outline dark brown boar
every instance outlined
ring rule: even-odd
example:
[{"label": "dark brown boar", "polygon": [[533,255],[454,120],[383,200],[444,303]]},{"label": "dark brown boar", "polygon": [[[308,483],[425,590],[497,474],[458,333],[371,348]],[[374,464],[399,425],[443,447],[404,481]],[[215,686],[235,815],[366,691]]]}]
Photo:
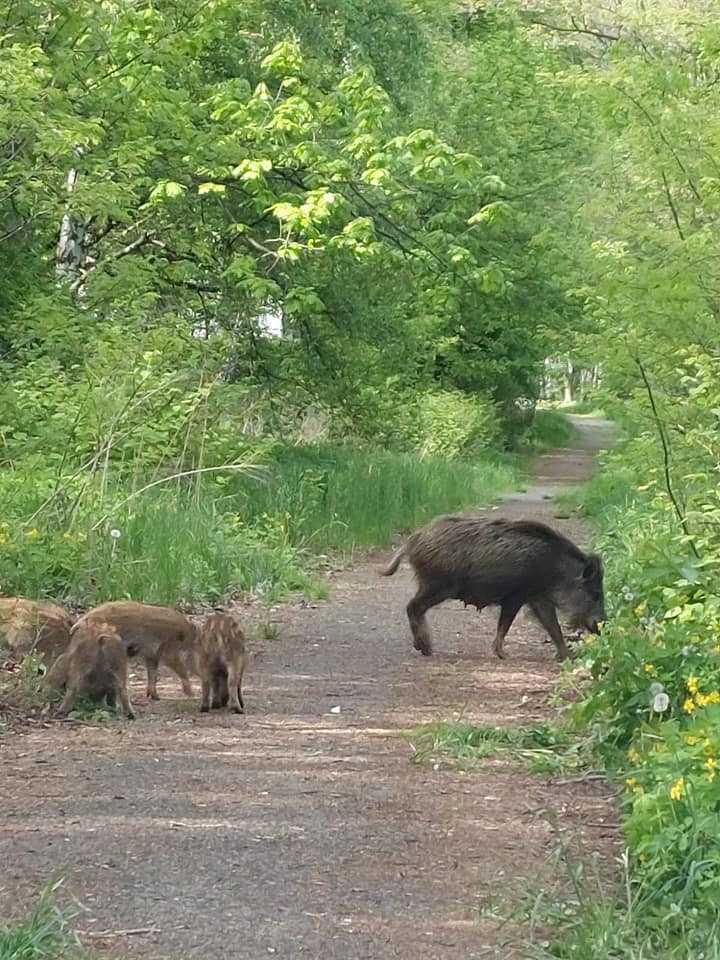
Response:
[{"label": "dark brown boar", "polygon": [[488,519],[471,515],[453,515],[438,518],[412,535],[382,572],[387,576],[394,574],[404,556],[415,571],[418,584],[417,592],[406,608],[416,650],[427,656],[432,654],[431,636],[425,615],[429,609],[449,599],[458,599],[481,610],[488,605],[500,605],[500,612],[494,644],[495,653],[502,658],[504,638],[519,610],[526,604],[554,642],[559,660],[566,659],[568,652],[557,617],[557,610],[569,615],[572,625],[597,632],[599,623],[604,619],[603,566],[599,556],[585,553],[564,536],[542,523],[522,520]]},{"label": "dark brown boar", "polygon": [[130,601],[110,601],[87,612],[73,627],[73,632],[83,624],[103,622],[112,625],[123,640],[128,657],[142,656],[146,665],[147,673],[147,696],[151,699],[159,699],[157,691],[158,664],[163,663],[169,667],[180,677],[184,694],[190,698],[193,694],[186,659],[191,653],[195,634],[195,627],[185,616],[171,608]]},{"label": "dark brown boar", "polygon": [[106,702],[109,707],[116,708],[118,701],[128,719],[134,719],[135,715],[129,700],[127,685],[127,655],[122,639],[111,625],[104,623],[86,623],[75,631],[66,652],[60,655],[46,677],[47,686],[64,692],[64,698],[56,713],[57,717],[65,717],[71,711],[78,696],[85,696],[99,703]]},{"label": "dark brown boar", "polygon": [[207,712],[210,708],[217,709],[229,705],[232,711],[239,714],[244,713],[244,703],[242,695],[242,679],[247,663],[247,656],[244,634],[238,623],[229,615],[216,613],[208,617],[198,630],[195,645],[195,664],[202,686],[201,712]]}]

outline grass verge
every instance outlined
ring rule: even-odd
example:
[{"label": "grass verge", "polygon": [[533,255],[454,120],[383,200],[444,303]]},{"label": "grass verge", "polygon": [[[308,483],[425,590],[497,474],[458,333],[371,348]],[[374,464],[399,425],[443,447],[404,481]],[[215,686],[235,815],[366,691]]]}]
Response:
[{"label": "grass verge", "polygon": [[0,579],[4,593],[33,597],[64,597],[86,605],[122,596],[150,602],[196,604],[235,594],[251,594],[272,599],[293,590],[315,597],[324,595],[317,574],[330,555],[350,556],[355,549],[385,545],[398,530],[409,529],[442,512],[486,503],[520,482],[519,458],[489,452],[472,462],[325,445],[277,448],[259,471],[179,479],[137,494],[147,477],[117,480],[77,478],[59,491],[56,477],[38,477],[37,470],[7,470],[0,483],[4,514],[0,537]]},{"label": "grass verge", "polygon": [[38,903],[25,919],[13,925],[0,927],[0,960],[89,960],[88,954],[81,949],[77,940],[68,927],[69,916],[54,905],[53,898],[60,884],[55,884],[47,889],[40,897]]},{"label": "grass verge", "polygon": [[413,761],[417,763],[436,762],[442,758],[454,765],[470,766],[492,755],[503,755],[526,764],[533,773],[552,775],[585,769],[588,764],[587,743],[569,732],[551,724],[541,724],[529,727],[499,727],[467,724],[460,722],[439,722],[415,728],[406,735],[414,747]]},{"label": "grass verge", "polygon": [[683,496],[696,531],[701,557],[695,556],[663,487],[653,437],[633,437],[604,457],[603,468],[572,500],[594,526],[596,547],[606,558],[609,619],[600,636],[587,640],[581,655],[593,680],[574,709],[575,720],[591,732],[593,754],[620,788],[621,822],[627,848],[620,885],[608,894],[584,891],[564,907],[550,944],[537,954],[543,958],[597,957],[601,960],[720,960],[720,913],[716,905],[720,888],[720,662],[720,601],[717,590],[720,543],[713,523],[716,500],[706,467],[685,465]]}]

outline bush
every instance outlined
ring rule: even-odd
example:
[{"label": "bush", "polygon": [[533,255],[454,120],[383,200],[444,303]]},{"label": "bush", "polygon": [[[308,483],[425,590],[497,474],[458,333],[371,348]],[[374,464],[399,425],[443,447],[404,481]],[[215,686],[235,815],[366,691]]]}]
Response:
[{"label": "bush", "polygon": [[714,491],[689,474],[684,491],[691,509],[694,537],[692,544],[679,522],[670,499],[648,467],[648,438],[638,438],[607,457],[603,471],[590,483],[582,504],[598,527],[597,545],[608,559],[607,589],[611,616],[600,637],[587,640],[582,651],[595,681],[576,710],[577,721],[592,726],[596,748],[612,773],[624,786],[624,828],[630,852],[633,884],[643,890],[644,922],[649,928],[664,923],[663,935],[680,934],[683,916],[693,915],[699,923],[712,924],[720,891],[720,781],[716,775],[720,757],[720,597],[717,578],[720,561],[720,539]]}]

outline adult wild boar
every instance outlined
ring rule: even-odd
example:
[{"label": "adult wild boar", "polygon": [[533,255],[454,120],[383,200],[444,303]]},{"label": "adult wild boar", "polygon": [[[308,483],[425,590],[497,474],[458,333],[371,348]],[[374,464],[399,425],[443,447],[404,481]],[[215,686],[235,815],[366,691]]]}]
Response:
[{"label": "adult wild boar", "polygon": [[569,655],[557,617],[557,609],[567,615],[573,627],[598,632],[598,625],[604,618],[603,567],[600,556],[585,553],[564,536],[542,523],[522,520],[488,519],[471,515],[452,515],[438,518],[414,533],[382,572],[386,577],[394,574],[404,556],[415,571],[418,584],[417,592],[406,608],[416,650],[429,657],[432,651],[430,631],[425,615],[429,609],[449,599],[458,599],[481,610],[488,605],[500,605],[500,612],[494,644],[495,653],[502,658],[504,638],[522,606],[527,605],[555,644],[560,661]]},{"label": "adult wild boar", "polygon": [[147,672],[147,697],[158,700],[157,681],[159,664],[164,663],[177,674],[181,681],[184,694],[190,698],[193,694],[186,658],[191,657],[195,635],[195,627],[185,616],[171,608],[132,601],[109,601],[87,612],[73,627],[72,634],[88,623],[106,623],[113,627],[123,640],[128,657],[141,656],[145,661]]}]

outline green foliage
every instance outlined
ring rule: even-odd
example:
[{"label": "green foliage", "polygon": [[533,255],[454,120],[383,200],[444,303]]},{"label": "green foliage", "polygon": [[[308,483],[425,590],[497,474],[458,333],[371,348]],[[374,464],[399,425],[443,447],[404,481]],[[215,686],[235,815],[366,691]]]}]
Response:
[{"label": "green foliage", "polygon": [[[648,937],[683,937],[685,917],[694,916],[703,929],[714,923],[720,874],[718,765],[720,706],[720,599],[716,585],[720,557],[714,489],[706,486],[705,450],[694,442],[700,425],[686,431],[676,462],[682,463],[681,487],[673,492],[687,507],[685,531],[667,490],[659,484],[665,468],[651,460],[653,437],[641,434],[607,457],[604,469],[591,484],[584,505],[600,529],[596,543],[608,559],[609,620],[600,637],[587,640],[582,651],[594,680],[576,711],[577,721],[591,726],[595,747],[624,786],[624,828],[630,852],[633,884],[641,891],[646,910],[642,920]],[[691,462],[697,464],[694,473],[686,472]]]},{"label": "green foliage", "polygon": [[[694,911],[672,911],[672,925],[662,923],[648,924],[648,916],[653,914],[656,908],[654,893],[650,885],[633,883],[627,861],[623,858],[623,876],[619,879],[624,893],[620,898],[608,890],[608,885],[589,875],[582,865],[571,865],[571,894],[557,896],[544,890],[537,895],[528,911],[529,919],[537,930],[537,941],[530,949],[529,957],[539,960],[575,960],[586,957],[595,960],[646,960],[651,957],[673,960],[720,960],[720,924],[717,917],[701,917]],[[549,941],[545,937],[548,930],[552,932]]]},{"label": "green foliage", "polygon": [[53,900],[61,883],[56,883],[48,888],[40,897],[37,904],[27,918],[13,925],[0,927],[0,960],[68,960],[86,955],[67,928],[68,916],[54,905]]},{"label": "green foliage", "polygon": [[472,763],[494,754],[507,755],[513,759],[520,759],[529,764],[532,771],[541,774],[553,774],[578,768],[587,761],[587,746],[562,728],[546,724],[525,728],[479,726],[458,722],[442,722],[419,727],[408,734],[414,746],[414,761],[420,763],[447,757],[462,764]]},{"label": "green foliage", "polygon": [[213,602],[231,593],[253,593],[271,598],[290,589],[316,594],[321,589],[313,573],[313,555],[329,551],[348,553],[354,549],[387,543],[398,529],[409,529],[438,513],[488,501],[518,480],[512,461],[491,453],[473,463],[379,451],[315,445],[277,448],[261,470],[224,472],[211,479],[196,477],[174,479],[145,491],[135,477],[136,495],[128,494],[127,482],[106,484],[102,476],[89,483],[85,477],[69,488],[61,487],[51,473],[24,475],[20,470],[6,473],[2,485],[7,518],[0,529],[0,581],[6,594],[71,597],[85,603],[126,596],[151,602]]},{"label": "green foliage", "polygon": [[551,409],[540,409],[535,411],[531,425],[527,432],[523,437],[523,441],[527,446],[542,449],[570,447],[576,432],[572,424],[563,414]]}]

